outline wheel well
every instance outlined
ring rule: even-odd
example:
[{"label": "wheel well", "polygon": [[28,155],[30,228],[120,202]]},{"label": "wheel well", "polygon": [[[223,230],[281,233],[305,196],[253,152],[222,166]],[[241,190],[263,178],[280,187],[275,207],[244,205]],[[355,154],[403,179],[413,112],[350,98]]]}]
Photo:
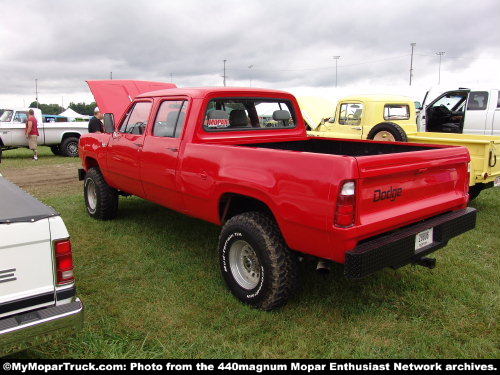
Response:
[{"label": "wheel well", "polygon": [[222,223],[226,222],[228,220],[232,217],[239,214],[246,212],[253,211],[261,212],[266,214],[274,218],[274,215],[269,207],[263,202],[255,198],[247,196],[234,193],[225,193],[221,198],[219,202],[219,217]]},{"label": "wheel well", "polygon": [[65,140],[66,138],[73,137],[80,138],[81,136],[81,134],[77,133],[64,133],[61,141]]},{"label": "wheel well", "polygon": [[87,172],[90,168],[95,167],[99,168],[98,161],[93,158],[87,157],[85,160],[85,167]]}]

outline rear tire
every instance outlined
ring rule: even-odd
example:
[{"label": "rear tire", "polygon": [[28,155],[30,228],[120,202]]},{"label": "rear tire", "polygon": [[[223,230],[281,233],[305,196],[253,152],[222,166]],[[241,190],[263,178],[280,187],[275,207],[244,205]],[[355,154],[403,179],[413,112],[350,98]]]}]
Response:
[{"label": "rear tire", "polygon": [[391,141],[406,142],[408,141],[406,133],[400,126],[394,123],[380,123],[372,128],[368,135],[368,139],[380,141]]},{"label": "rear tire", "polygon": [[469,193],[468,191],[469,197],[469,201],[471,201],[477,198],[483,189],[485,187],[481,184],[476,184],[474,185],[469,187]]},{"label": "rear tire", "polygon": [[59,145],[53,145],[55,146],[50,146],[50,148],[53,154],[57,156],[61,156],[61,152],[60,147]]},{"label": "rear tire", "polygon": [[103,220],[109,220],[115,218],[118,210],[118,194],[117,190],[109,186],[105,181],[99,169],[97,168],[90,168],[85,176],[84,183],[84,198],[87,211],[90,216],[96,219]]},{"label": "rear tire", "polygon": [[63,156],[70,157],[78,157],[78,150],[79,138],[75,137],[67,137],[61,142],[60,147],[60,151]]},{"label": "rear tire", "polygon": [[232,294],[244,303],[263,310],[271,310],[281,307],[286,303],[298,286],[298,266],[296,257],[287,247],[274,219],[260,212],[248,212],[235,216],[228,220],[223,227],[219,239],[219,260],[222,274]]}]

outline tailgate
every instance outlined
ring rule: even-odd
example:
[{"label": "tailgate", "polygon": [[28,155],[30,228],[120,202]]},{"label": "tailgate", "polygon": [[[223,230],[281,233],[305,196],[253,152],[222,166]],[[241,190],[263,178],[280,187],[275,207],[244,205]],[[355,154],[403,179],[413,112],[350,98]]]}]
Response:
[{"label": "tailgate", "polygon": [[466,146],[470,154],[471,162],[470,185],[474,185],[477,183],[487,183],[493,181],[495,177],[500,176],[500,146],[500,136],[483,135],[455,134],[428,132],[420,132],[412,134],[408,134],[408,142],[414,142],[432,144],[437,144],[455,146]]},{"label": "tailgate", "polygon": [[356,157],[359,170],[358,195],[358,220],[360,225],[369,228],[371,224],[377,223],[377,227],[384,230],[369,229],[371,235],[396,228],[455,209],[463,207],[467,204],[468,178],[467,166],[469,158],[466,148],[450,147],[408,152],[404,153]]},{"label": "tailgate", "polygon": [[50,234],[49,219],[44,219],[33,222],[22,222],[6,224],[0,224],[0,318],[20,312],[47,306],[54,304],[54,284],[53,255]]}]

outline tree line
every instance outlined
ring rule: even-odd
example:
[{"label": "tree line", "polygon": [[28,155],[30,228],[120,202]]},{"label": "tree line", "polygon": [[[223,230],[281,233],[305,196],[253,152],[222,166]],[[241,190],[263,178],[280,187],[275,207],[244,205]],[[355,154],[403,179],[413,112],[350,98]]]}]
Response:
[{"label": "tree line", "polygon": [[[57,104],[48,104],[38,103],[35,101],[30,104],[29,108],[39,108],[43,114],[52,115],[57,115],[63,112],[66,109]],[[68,107],[72,109],[76,112],[82,115],[86,115],[93,116],[95,107],[97,106],[95,102],[88,104],[83,102],[77,103],[71,102]]]}]

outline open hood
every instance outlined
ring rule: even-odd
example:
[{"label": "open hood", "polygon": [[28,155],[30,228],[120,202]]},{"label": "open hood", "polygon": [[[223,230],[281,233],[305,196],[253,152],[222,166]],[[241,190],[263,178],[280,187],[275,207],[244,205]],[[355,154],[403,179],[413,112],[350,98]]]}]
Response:
[{"label": "open hood", "polygon": [[334,101],[319,97],[309,96],[310,97],[304,96],[306,97],[297,97],[297,100],[304,119],[307,125],[313,130],[317,128],[321,123],[323,119],[328,118],[334,117],[335,113],[336,105]]},{"label": "open hood", "polygon": [[178,87],[175,84],[149,81],[125,80],[97,80],[95,81],[87,81],[91,91],[99,108],[102,113],[113,113],[115,121],[119,121],[128,104],[137,96],[143,93],[160,90],[174,88]]}]

